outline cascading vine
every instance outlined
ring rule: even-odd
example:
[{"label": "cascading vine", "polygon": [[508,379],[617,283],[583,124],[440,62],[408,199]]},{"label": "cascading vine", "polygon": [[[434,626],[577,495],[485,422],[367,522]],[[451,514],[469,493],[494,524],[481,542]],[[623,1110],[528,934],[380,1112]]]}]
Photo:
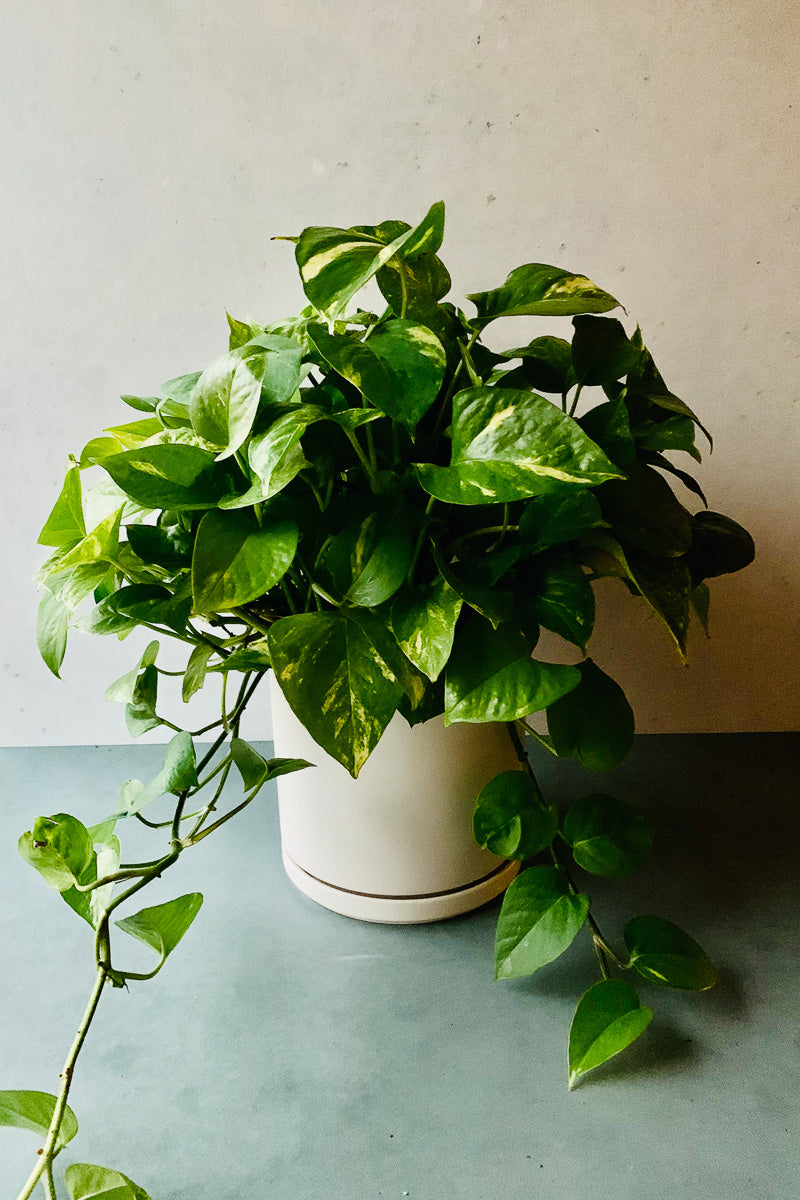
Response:
[{"label": "cascading vine", "polygon": [[[132,737],[162,726],[174,733],[153,781],[127,780],[105,821],[88,828],[71,813],[40,817],[20,841],[20,852],[90,928],[96,982],[55,1094],[30,1091],[0,1092],[0,1123],[39,1131],[45,1142],[19,1200],[39,1186],[55,1198],[53,1160],[78,1130],[67,1100],[76,1063],[102,994],[155,976],[198,915],[199,893],[115,917],[189,850],[252,802],[271,778],[308,765],[301,760],[267,759],[239,736],[241,716],[266,671],[272,670],[290,706],[320,747],[356,776],[398,710],[410,722],[506,722],[521,768],[487,781],[476,802],[474,833],[479,845],[526,864],[502,902],[495,949],[498,979],[530,974],[554,959],[587,927],[601,978],[578,1002],[569,1042],[569,1085],[637,1039],[653,1015],[618,971],[634,971],[648,982],[693,990],[713,985],[715,968],[694,940],[665,918],[634,916],[615,947],[598,926],[579,872],[616,878],[642,866],[653,840],[650,825],[630,804],[602,793],[587,794],[564,812],[546,804],[522,744],[527,733],[541,750],[600,772],[620,764],[633,743],[634,716],[620,686],[587,653],[595,621],[594,584],[606,580],[649,605],[685,658],[691,612],[707,630],[710,578],[746,567],[755,551],[744,528],[708,508],[700,484],[670,454],[701,460],[696,435],[710,437],[691,408],[669,390],[641,336],[609,314],[619,302],[584,276],[543,264],[522,265],[494,290],[472,294],[473,317],[447,300],[451,279],[438,254],[444,234],[444,206],[435,203],[417,227],[398,221],[346,229],[310,227],[292,242],[308,306],[293,317],[261,326],[229,318],[229,349],[203,370],[173,378],[154,396],[122,396],[140,417],[108,428],[70,461],[64,485],[39,539],[53,551],[40,571],[39,646],[46,664],[58,676],[70,628],[121,638],[142,627],[156,634],[131,670],[107,690],[121,704]],[[213,680],[220,681],[221,717],[195,730],[165,715],[159,682],[180,674],[184,703]],[[65,1185],[72,1200],[110,1190],[121,1200],[146,1200],[146,1193],[117,1170],[77,1163],[66,1168]],[[501,350],[483,340],[486,327],[507,315],[531,318],[533,336],[526,344]],[[149,862],[127,862],[120,844],[131,820],[148,826],[161,849]],[[158,958],[150,972],[127,970],[116,929],[148,945]],[[572,646],[572,663],[541,661],[534,655],[542,627]],[[176,673],[158,662],[163,637],[187,646],[185,666]],[[353,307],[353,299],[373,280],[387,305],[380,315]],[[552,318],[572,320],[570,338],[540,331],[537,322]],[[546,735],[525,723],[536,712],[545,713]]]}]

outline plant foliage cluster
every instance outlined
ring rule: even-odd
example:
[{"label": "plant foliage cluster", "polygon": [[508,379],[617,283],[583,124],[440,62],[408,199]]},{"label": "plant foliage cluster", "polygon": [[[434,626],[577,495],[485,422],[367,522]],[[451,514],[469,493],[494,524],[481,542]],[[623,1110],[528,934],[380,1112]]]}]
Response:
[{"label": "plant foliage cluster", "polygon": [[[229,349],[203,370],[172,379],[153,397],[123,396],[138,419],[108,428],[75,457],[39,540],[53,550],[40,572],[39,647],[52,672],[59,674],[70,626],[122,638],[141,626],[187,645],[181,692],[186,702],[212,677],[222,678],[222,717],[212,726],[189,732],[159,712],[158,639],[107,695],[123,704],[132,736],[164,724],[175,732],[156,780],[127,782],[108,821],[89,829],[68,813],[40,819],[20,843],[21,853],[94,929],[98,977],[87,1020],[105,986],[145,977],[112,964],[110,913],[251,800],[270,778],[303,762],[264,759],[238,735],[240,715],[263,675],[271,668],[291,708],[323,749],[356,776],[397,711],[410,722],[506,722],[520,753],[521,769],[487,781],[474,813],[476,840],[503,857],[547,860],[525,868],[507,892],[498,927],[497,977],[530,974],[562,952],[586,922],[591,927],[603,977],[578,1005],[570,1043],[570,1083],[638,1037],[651,1018],[629,983],[610,978],[609,962],[661,983],[690,989],[711,986],[714,967],[689,936],[659,917],[635,917],[624,930],[625,954],[616,954],[603,937],[564,860],[565,849],[585,872],[618,877],[642,864],[652,835],[645,819],[620,800],[600,794],[584,797],[563,818],[545,804],[519,742],[518,724],[535,711],[546,713],[548,735],[533,735],[547,751],[601,771],[619,764],[632,744],[634,718],[621,688],[586,654],[595,621],[594,581],[611,576],[655,613],[684,657],[691,612],[708,628],[708,578],[745,567],[754,554],[750,536],[733,520],[708,510],[700,484],[668,455],[678,453],[700,462],[699,437],[712,441],[690,406],[669,390],[637,328],[630,335],[615,316],[619,301],[584,276],[541,264],[521,265],[496,289],[471,295],[472,317],[447,300],[451,277],[438,255],[444,232],[444,206],[436,203],[416,227],[397,221],[346,229],[311,227],[292,240],[308,307],[294,317],[262,326],[229,317]],[[63,1087],[60,1097],[6,1092],[0,1120],[42,1130],[48,1139],[23,1198],[42,1180],[52,1190],[51,1160],[75,1129]],[[115,924],[157,951],[159,968],[193,921],[202,899],[194,894],[133,914]],[[571,318],[571,338],[540,332],[524,345],[492,350],[482,335],[489,325],[507,316]],[[148,864],[121,861],[119,824],[131,818],[168,830],[168,851]],[[124,1175],[105,1184],[93,1166],[77,1164],[65,1178],[71,1200],[97,1195],[144,1196]],[[576,666],[535,657],[541,628],[575,646]],[[231,767],[241,775],[243,798],[221,816],[214,814]],[[355,296],[372,280],[386,305],[380,315],[352,306]],[[153,822],[142,810],[172,796],[169,820]],[[198,763],[194,739],[214,728],[219,736]],[[197,809],[196,794],[215,780],[214,795]],[[228,678],[239,679],[236,701],[227,703]]]}]

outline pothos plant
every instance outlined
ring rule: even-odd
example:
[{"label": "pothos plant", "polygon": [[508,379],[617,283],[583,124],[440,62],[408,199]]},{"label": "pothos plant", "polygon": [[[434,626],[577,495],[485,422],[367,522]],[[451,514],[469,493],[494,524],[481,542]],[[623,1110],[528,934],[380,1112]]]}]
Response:
[{"label": "pothos plant", "polygon": [[[56,1094],[17,1090],[0,1096],[0,1121],[40,1131],[45,1141],[18,1199],[29,1197],[39,1182],[55,1197],[53,1160],[78,1129],[67,1100],[76,1062],[102,994],[155,976],[196,917],[203,897],[194,893],[117,917],[148,884],[255,799],[268,781],[306,762],[264,758],[238,734],[242,713],[270,668],[292,709],[320,747],[356,776],[398,710],[409,722],[506,722],[521,768],[488,780],[476,802],[474,833],[481,846],[527,864],[506,892],[497,929],[496,974],[502,979],[531,974],[561,954],[588,926],[601,978],[579,1001],[569,1040],[569,1086],[640,1036],[652,1016],[622,972],[672,987],[701,990],[714,984],[715,968],[695,940],[662,916],[633,916],[617,941],[601,933],[576,872],[619,877],[641,866],[653,840],[649,822],[627,803],[602,793],[586,795],[563,814],[545,802],[522,743],[526,734],[544,751],[601,772],[621,762],[631,746],[635,721],[622,689],[587,653],[595,618],[593,582],[608,575],[651,608],[683,657],[691,611],[707,627],[708,578],[742,568],[754,556],[751,538],[737,523],[708,509],[700,485],[670,454],[699,461],[698,432],[712,442],[695,413],[664,382],[637,328],[630,332],[611,313],[619,301],[582,275],[539,263],[520,266],[497,288],[471,295],[472,316],[446,300],[451,280],[438,254],[444,229],[444,205],[435,203],[421,223],[306,229],[292,241],[308,306],[296,316],[261,326],[230,318],[229,349],[203,370],[172,379],[153,397],[123,396],[140,419],[110,427],[74,457],[39,542],[54,549],[42,568],[37,640],[46,663],[58,675],[70,626],[120,638],[143,626],[158,635],[107,697],[122,702],[132,736],[162,725],[175,732],[153,781],[127,780],[106,821],[88,828],[72,813],[40,817],[20,841],[20,852],[92,930],[95,982]],[[188,729],[161,711],[159,645],[164,636],[187,645],[181,695],[186,702],[212,677],[221,678],[222,715],[204,728]],[[72,1200],[103,1194],[138,1200],[147,1194],[117,1170],[83,1163],[68,1166],[64,1183]],[[572,318],[571,339],[540,331],[524,345],[490,349],[483,331],[508,316]],[[143,823],[163,845],[148,862],[124,859],[119,836],[131,821]],[[575,665],[539,661],[534,654],[542,626],[577,649]],[[158,957],[150,972],[128,970],[116,929],[149,945]],[[355,296],[373,279],[385,306],[380,314],[352,307]],[[531,730],[526,717],[544,711],[548,735]],[[233,801],[224,786],[233,771],[243,790]]]}]

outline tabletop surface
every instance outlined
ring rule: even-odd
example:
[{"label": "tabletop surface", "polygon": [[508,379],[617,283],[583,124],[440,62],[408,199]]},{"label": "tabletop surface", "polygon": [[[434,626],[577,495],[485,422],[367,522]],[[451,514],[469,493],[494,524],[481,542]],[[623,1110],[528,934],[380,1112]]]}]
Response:
[{"label": "tabletop surface", "polygon": [[[562,804],[588,791],[609,791],[635,803],[654,820],[658,836],[651,866],[623,881],[588,881],[599,920],[615,941],[629,916],[652,911],[690,930],[721,967],[719,986],[699,996],[640,984],[640,994],[656,1015],[641,1041],[567,1092],[565,1047],[575,1002],[597,977],[589,937],[583,932],[563,957],[526,981],[494,982],[492,952],[498,904],[450,921],[415,927],[370,925],[332,914],[295,891],[282,872],[273,792],[182,858],[169,875],[146,889],[148,906],[194,890],[206,896],[199,916],[156,980],[106,992],[76,1072],[71,1099],[81,1130],[57,1161],[101,1163],[122,1170],[158,1200],[573,1200],[795,1200],[800,1193],[800,1096],[798,818],[799,734],[641,736],[625,765],[598,778],[569,763],[540,764],[548,800]],[[122,780],[155,774],[162,753],[158,746],[1,750],[3,817],[0,835],[0,942],[2,953],[0,1088],[52,1090],[93,981],[91,932],[17,855],[15,841],[38,814],[68,810],[90,825],[110,812]],[[31,1133],[0,1128],[0,1198],[12,1200],[31,1168],[39,1140]],[[126,845],[143,851],[147,841],[126,830]]]}]

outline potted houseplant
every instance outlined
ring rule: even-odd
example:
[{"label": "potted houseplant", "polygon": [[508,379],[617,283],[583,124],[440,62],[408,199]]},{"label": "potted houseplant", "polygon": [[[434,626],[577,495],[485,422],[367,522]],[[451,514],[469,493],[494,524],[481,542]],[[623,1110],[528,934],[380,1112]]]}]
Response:
[{"label": "potted houseplant", "polygon": [[[53,550],[42,569],[38,635],[44,661],[58,675],[69,625],[120,637],[146,626],[155,636],[130,672],[110,687],[108,697],[123,702],[132,736],[164,724],[174,732],[155,780],[126,782],[109,820],[89,829],[71,813],[40,817],[20,841],[21,853],[93,929],[96,979],[84,1019],[65,1065],[60,1093],[8,1092],[0,1095],[0,1120],[41,1131],[45,1144],[19,1198],[30,1196],[40,1180],[53,1196],[52,1160],[78,1128],[67,1101],[74,1065],[103,991],[156,973],[194,920],[202,899],[196,893],[116,919],[149,882],[253,800],[268,780],[308,781],[313,796],[295,792],[283,804],[292,818],[301,806],[314,827],[315,772],[300,769],[332,758],[340,776],[357,777],[391,725],[502,735],[502,746],[470,785],[471,833],[486,856],[453,890],[471,891],[477,870],[504,885],[529,860],[507,891],[498,924],[496,974],[502,978],[530,974],[557,956],[588,925],[602,977],[578,1004],[570,1038],[570,1084],[632,1042],[651,1019],[631,984],[612,973],[628,969],[663,985],[700,989],[714,983],[714,966],[694,940],[663,917],[634,916],[616,949],[599,929],[572,871],[619,876],[642,865],[651,843],[650,826],[631,806],[599,792],[581,799],[564,815],[546,804],[524,751],[526,732],[544,751],[601,771],[620,763],[632,743],[634,718],[622,690],[587,653],[594,622],[593,581],[611,575],[655,612],[683,656],[691,611],[707,622],[709,577],[743,568],[754,556],[750,536],[735,522],[707,509],[700,485],[668,456],[675,451],[699,461],[698,434],[711,441],[695,413],[669,390],[636,328],[630,334],[614,315],[618,300],[583,276],[539,263],[518,267],[500,287],[470,296],[472,317],[446,300],[451,280],[439,256],[445,213],[436,203],[420,223],[306,229],[293,243],[308,306],[292,318],[260,326],[230,318],[229,349],[202,371],[172,379],[155,397],[124,396],[138,419],[106,429],[75,457],[40,540]],[[212,677],[222,678],[221,719],[192,732],[161,712],[159,637],[186,643],[181,695],[186,702]],[[241,716],[267,672],[280,689],[276,719],[290,756],[267,761],[238,734]],[[540,333],[526,344],[493,351],[482,340],[486,326],[508,315],[572,318],[571,339]],[[73,1200],[105,1187],[132,1199],[145,1193],[116,1170],[74,1163],[65,1179]],[[151,825],[165,844],[148,863],[127,863],[119,839],[130,819]],[[126,970],[114,926],[152,946],[159,958],[150,974]],[[576,651],[572,665],[536,660],[540,627],[555,632]],[[354,297],[374,279],[386,305],[380,315],[357,308]],[[524,724],[532,712],[546,712],[547,736]],[[232,802],[223,787],[230,776],[241,788]],[[371,910],[373,919],[406,919],[401,913]]]}]

